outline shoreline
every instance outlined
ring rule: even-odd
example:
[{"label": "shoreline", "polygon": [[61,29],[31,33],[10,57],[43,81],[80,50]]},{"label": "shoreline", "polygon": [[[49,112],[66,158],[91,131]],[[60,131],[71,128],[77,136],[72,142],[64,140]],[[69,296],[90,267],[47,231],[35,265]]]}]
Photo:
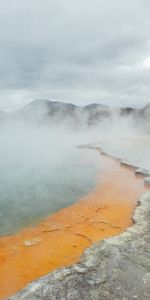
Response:
[{"label": "shoreline", "polygon": [[[1,297],[6,297],[16,292],[31,281],[59,267],[71,265],[79,260],[84,250],[92,244],[98,241],[114,235],[118,235],[132,225],[131,218],[140,196],[146,191],[146,187],[144,187],[144,176],[140,177],[135,175],[133,170],[129,168],[123,168],[117,159],[115,160],[104,155],[102,159],[105,166],[105,169],[103,165],[103,178],[101,178],[100,185],[91,193],[76,203],[54,214],[41,224],[35,228],[29,229],[25,229],[16,235],[17,241],[14,236],[1,238],[0,242],[8,243],[7,255],[1,254],[4,262],[3,268],[1,268],[1,276],[4,275],[4,270],[8,276],[8,270],[12,272],[9,276],[9,280],[6,275],[7,282],[3,279],[3,286],[1,289]],[[12,286],[9,287],[11,291],[6,295],[5,287],[9,285],[7,283],[12,278],[11,274],[16,273],[11,269],[14,268],[14,259],[20,259],[17,261],[18,270],[14,269],[17,274],[26,267],[27,263],[30,263],[29,268],[26,269],[26,274],[22,274],[22,277],[13,278]],[[41,258],[41,254],[47,257],[47,263],[45,259],[40,265],[38,265],[36,272],[37,275],[33,274],[28,278],[28,271],[32,268],[31,259],[34,259],[33,266],[36,266],[36,262]],[[52,263],[49,259],[56,256],[56,250],[60,248],[61,242],[63,246],[58,256],[61,257],[61,263],[55,258]],[[56,243],[52,254],[50,247],[54,243],[54,239]],[[47,242],[43,236],[46,236],[47,241],[49,234],[53,238]],[[69,241],[72,244],[67,255]],[[133,188],[131,181],[136,183],[136,186]],[[24,264],[21,259],[25,254],[25,259]],[[119,215],[119,221],[116,215],[116,208]],[[128,184],[124,186],[125,180],[128,180]],[[66,238],[63,243],[64,234],[66,234]],[[18,282],[15,280],[21,280],[19,287]],[[118,180],[120,180],[120,187],[118,187]],[[19,266],[19,260],[21,260],[21,266]],[[122,191],[123,185],[126,190]],[[124,201],[119,199],[123,197]],[[14,282],[16,282],[16,286],[14,287]],[[71,222],[73,217],[74,223]],[[53,221],[50,225],[49,221]],[[91,201],[96,201],[91,204]],[[69,221],[65,219],[70,218]],[[110,195],[112,198],[110,201]],[[64,214],[62,219],[62,213]],[[12,256],[10,261],[10,255]],[[6,268],[10,265],[8,269]]]},{"label": "shoreline", "polygon": [[106,299],[104,300],[126,299],[149,300],[150,290],[150,259],[149,254],[150,240],[149,236],[150,226],[149,214],[150,216],[150,191],[142,195],[135,210],[133,217],[134,225],[123,232],[120,235],[108,238],[98,242],[85,250],[79,262],[69,267],[62,268],[48,274],[33,282],[21,291],[7,300],[32,300],[44,299],[42,300],[52,299],[56,300],[61,299],[62,295],[66,300],[69,294],[70,299],[78,300],[79,299],[87,300],[88,299],[93,300]]}]

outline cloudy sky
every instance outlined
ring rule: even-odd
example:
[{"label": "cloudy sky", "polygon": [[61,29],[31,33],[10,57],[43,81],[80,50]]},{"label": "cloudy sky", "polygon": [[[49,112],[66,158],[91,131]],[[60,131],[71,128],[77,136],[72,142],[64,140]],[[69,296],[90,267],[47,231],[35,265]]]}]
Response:
[{"label": "cloudy sky", "polygon": [[82,105],[92,102],[114,105],[143,105],[150,102],[150,0],[144,0],[25,0],[0,0],[0,109],[11,110],[19,107],[36,98],[46,98],[54,100],[60,100]]}]

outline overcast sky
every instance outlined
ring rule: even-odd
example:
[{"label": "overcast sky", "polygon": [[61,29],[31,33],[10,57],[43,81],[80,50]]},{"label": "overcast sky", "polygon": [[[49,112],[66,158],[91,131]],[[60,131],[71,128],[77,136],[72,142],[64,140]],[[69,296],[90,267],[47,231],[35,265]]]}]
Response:
[{"label": "overcast sky", "polygon": [[143,105],[150,102],[150,0],[0,0],[0,109],[4,109],[9,110],[17,108],[36,98],[45,98],[70,102],[77,104],[82,105],[92,102],[114,105]]}]

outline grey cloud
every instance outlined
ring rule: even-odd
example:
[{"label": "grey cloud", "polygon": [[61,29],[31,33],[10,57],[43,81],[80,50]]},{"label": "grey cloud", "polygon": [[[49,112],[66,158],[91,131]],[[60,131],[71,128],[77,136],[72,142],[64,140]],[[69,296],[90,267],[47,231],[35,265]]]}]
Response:
[{"label": "grey cloud", "polygon": [[[149,101],[149,69],[138,67],[146,58],[150,56],[150,38],[149,34],[150,22],[150,2],[147,0],[130,0],[124,1],[116,0],[112,1],[108,0],[78,0],[74,1],[66,0],[15,0],[11,1],[7,0],[0,0],[0,103],[2,102],[4,93],[8,94],[18,90],[21,96],[20,102],[24,102],[24,94],[39,95],[43,98],[45,94],[55,96],[57,101],[62,91],[62,100],[68,99],[68,95],[76,95],[69,101],[76,102],[86,102],[86,95],[90,95],[91,101],[108,102],[115,106],[116,101],[120,105],[131,102],[141,104]],[[9,102],[11,98],[9,95]]]}]

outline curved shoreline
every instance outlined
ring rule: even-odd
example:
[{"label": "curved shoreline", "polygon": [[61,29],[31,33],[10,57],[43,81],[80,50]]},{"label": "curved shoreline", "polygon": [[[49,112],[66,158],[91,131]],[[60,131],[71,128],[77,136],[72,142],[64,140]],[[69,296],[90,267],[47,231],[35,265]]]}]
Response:
[{"label": "curved shoreline", "polygon": [[7,299],[10,300],[29,300],[44,299],[42,300],[71,299],[96,300],[103,299],[107,300],[124,299],[136,299],[140,300],[142,299],[149,300],[150,290],[150,258],[149,254],[150,240],[149,234],[150,226],[150,222],[149,218],[150,214],[150,192],[146,192],[139,200],[139,205],[136,209],[133,217],[134,225],[118,236],[108,238],[102,241],[96,243],[85,251],[79,263],[75,264],[68,268],[63,268],[47,275],[34,282],[29,285],[19,293]]},{"label": "curved shoreline", "polygon": [[[84,198],[86,199],[81,200],[76,204],[73,205],[69,208],[64,209],[52,216],[52,218],[57,215],[58,215],[60,219],[61,217],[62,212],[68,211],[66,217],[71,211],[69,210],[73,207],[79,206],[79,210],[78,213],[80,213],[81,220],[82,222],[78,229],[73,237],[72,244],[72,246],[69,252],[71,256],[71,260],[63,260],[63,263],[57,265],[53,265],[52,268],[51,268],[49,263],[47,270],[48,271],[44,271],[46,269],[43,269],[43,273],[44,274],[49,271],[54,269],[58,266],[69,265],[77,261],[80,257],[83,250],[89,246],[89,244],[94,243],[99,240],[102,239],[106,238],[106,237],[118,234],[127,228],[131,225],[131,221],[130,220],[126,220],[126,215],[127,211],[131,219],[132,213],[136,204],[136,199],[134,199],[135,203],[133,204],[132,202],[132,208],[130,205],[133,200],[129,199],[128,200],[127,205],[121,200],[116,200],[117,198],[116,199],[117,194],[113,195],[113,200],[115,196],[115,205],[109,200],[110,195],[108,192],[108,207],[110,204],[110,209],[109,214],[111,211],[112,217],[113,217],[111,221],[107,221],[106,217],[108,217],[105,213],[106,209],[105,209],[104,205],[106,205],[106,198],[104,198],[104,204],[102,200],[101,202],[101,207],[99,201],[94,204],[94,212],[96,213],[91,216],[91,214],[85,221],[85,217],[83,221],[84,212],[86,217],[87,213],[87,210],[85,214],[85,207],[90,204],[86,201],[87,197]],[[42,243],[43,245],[43,240],[39,236],[33,239],[33,237],[37,231],[37,226],[34,231],[31,230],[32,235],[31,233],[32,238],[25,240],[26,244],[23,245],[23,250],[25,250],[25,252],[29,252],[32,258],[33,258],[33,253],[35,254],[38,249],[39,252],[39,247]],[[60,241],[60,236],[61,230],[58,228],[56,226],[48,230],[43,226],[42,231],[44,228],[44,235],[49,235],[49,234],[53,235],[53,239],[57,237],[57,247],[59,247]],[[130,179],[129,177],[128,185],[131,179],[138,182],[138,184],[141,182],[141,178],[133,178],[133,171],[132,171],[128,169],[123,171],[122,167],[120,165],[121,173],[122,173],[124,174],[122,180],[127,179],[128,176],[132,174],[132,176]],[[97,197],[101,196],[105,197],[106,189],[108,189],[108,181],[102,183],[103,187],[103,188],[96,189],[95,193],[97,194]],[[113,193],[113,190],[117,188],[118,189],[117,185],[113,184],[112,179],[113,181],[114,174],[109,175],[107,170],[103,177],[108,177],[107,180],[109,180],[109,189],[111,186]],[[116,223],[116,215],[115,211],[116,207],[119,214],[119,220],[121,217],[122,209],[126,211],[122,213],[124,218],[123,222],[121,226]],[[108,160],[110,165],[110,161],[112,161],[113,165],[118,164],[118,160],[117,162],[111,160],[110,158],[106,157],[106,159],[102,158],[107,161]],[[68,226],[66,223],[66,232],[71,231],[72,229],[68,222]],[[47,246],[48,256],[50,256],[50,254],[49,249],[50,245],[46,244],[45,243],[44,252]],[[87,230],[87,223],[89,223],[88,226],[88,234],[87,236],[87,231],[83,232],[83,224],[85,225],[86,222],[86,227],[85,229]],[[92,233],[93,239],[89,234],[89,229],[90,227],[90,231],[95,226],[96,226],[94,229],[94,233]],[[99,215],[98,220],[96,219],[96,222],[94,222],[96,217],[100,213],[98,212],[102,213],[102,218],[101,220]],[[117,196],[119,197],[124,197],[124,196],[121,191],[122,187],[121,185],[119,192],[122,193]],[[20,250],[16,244],[15,245],[14,253],[15,252]],[[72,256],[72,251],[74,250],[76,254],[74,259]],[[78,218],[74,225],[78,226],[77,225],[77,222],[79,222],[79,216],[78,214]],[[28,282],[34,279],[35,275],[34,276],[30,278]],[[93,193],[90,194],[91,199],[88,200],[92,201],[91,200],[93,197]],[[82,246],[79,250],[78,247],[81,242]],[[91,211],[91,206],[89,206],[88,213]],[[117,206],[121,204],[125,204],[119,208]],[[112,213],[113,209],[112,208],[112,203],[114,206],[114,212]],[[67,234],[67,239],[71,237],[72,233],[71,236]],[[21,268],[26,267],[22,263]],[[39,273],[37,277],[40,277],[42,274]],[[83,206],[83,213],[81,213],[81,209]],[[127,177],[124,178],[124,177],[127,171]],[[119,193],[117,189],[114,193]],[[101,225],[103,230],[100,230],[100,225]],[[30,252],[32,252],[31,249],[34,250],[32,254],[32,256]],[[60,220],[63,221],[63,228],[64,226],[64,220]],[[29,264],[29,269],[32,268]],[[46,226],[50,226],[47,223]],[[65,252],[63,252],[63,257],[65,253]],[[65,246],[65,250],[66,252],[66,245]],[[23,238],[22,242],[25,239]],[[117,175],[121,176],[121,174]],[[139,186],[137,187],[135,188],[139,188]],[[57,222],[58,224],[58,220],[57,218]],[[123,199],[126,200],[126,198]],[[10,251],[10,249],[7,250]],[[29,262],[27,263],[31,262],[27,260]],[[108,229],[109,226],[109,231]],[[24,232],[27,230],[23,231]],[[39,260],[39,255],[38,258]],[[25,281],[24,284],[25,286]],[[66,239],[65,242],[66,243]]]}]

